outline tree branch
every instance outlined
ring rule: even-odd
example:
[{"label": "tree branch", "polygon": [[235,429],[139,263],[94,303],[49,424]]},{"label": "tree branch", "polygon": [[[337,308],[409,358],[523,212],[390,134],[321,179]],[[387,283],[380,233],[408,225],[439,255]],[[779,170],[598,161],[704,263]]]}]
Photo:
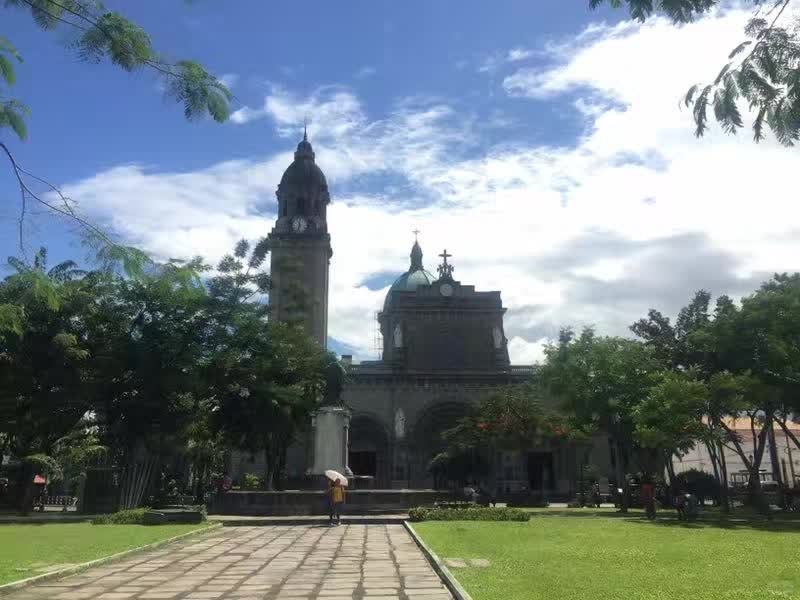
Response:
[{"label": "tree branch", "polygon": [[[19,240],[20,248],[24,253],[23,238],[23,225],[27,209],[27,199],[31,198],[55,213],[73,220],[86,230],[97,236],[104,242],[111,246],[118,246],[103,231],[78,215],[70,204],[69,198],[65,196],[61,190],[54,185],[22,168],[16,161],[12,153],[4,143],[0,141],[0,147],[6,155],[10,163],[20,189],[22,208],[19,220]],[[44,199],[33,191],[24,180],[23,175],[30,177],[44,184],[54,193],[58,195],[64,207],[62,208]]]},{"label": "tree branch", "polygon": [[[87,27],[56,15],[49,14],[51,17],[60,22],[85,32],[91,29],[96,29],[105,35],[108,40],[114,42],[118,42],[120,38],[103,27],[98,21],[55,0],[48,0],[48,3],[70,14],[87,23],[90,27]],[[173,63],[166,62],[152,58],[145,58],[141,63],[147,66],[169,78],[177,79],[181,79],[181,75],[175,72],[176,65]],[[32,8],[38,8],[32,0],[21,0],[26,4]],[[232,100],[236,100],[235,96],[231,95]]]}]

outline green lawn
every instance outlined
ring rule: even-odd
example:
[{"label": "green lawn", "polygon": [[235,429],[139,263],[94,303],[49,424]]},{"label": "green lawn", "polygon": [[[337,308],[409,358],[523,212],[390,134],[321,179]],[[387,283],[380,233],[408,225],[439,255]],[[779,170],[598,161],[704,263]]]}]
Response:
[{"label": "green lawn", "polygon": [[148,526],[138,525],[93,525],[89,523],[60,524],[54,523],[38,525],[0,525],[0,585],[40,574],[58,565],[77,564],[117,553],[129,549],[172,537],[191,530],[207,527],[209,524]]},{"label": "green lawn", "polygon": [[565,516],[563,511],[555,514],[536,513],[528,523],[431,522],[413,524],[416,530],[440,558],[487,558],[492,564],[487,568],[456,568],[450,570],[475,600],[728,600],[800,599],[800,523],[729,522],[719,521],[685,525],[671,519],[661,519],[653,523],[641,519],[604,516]]}]

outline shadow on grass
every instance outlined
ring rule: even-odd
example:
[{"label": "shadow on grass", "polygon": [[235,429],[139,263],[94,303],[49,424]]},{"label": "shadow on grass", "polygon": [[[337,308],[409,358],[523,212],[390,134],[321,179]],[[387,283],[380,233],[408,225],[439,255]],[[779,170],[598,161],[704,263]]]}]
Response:
[{"label": "shadow on grass", "polygon": [[800,533],[800,515],[792,514],[780,514],[774,515],[772,521],[762,516],[749,513],[739,514],[735,512],[728,515],[714,510],[702,514],[696,521],[688,522],[679,520],[675,512],[666,509],[658,512],[656,520],[652,521],[646,519],[642,510],[636,509],[623,513],[613,509],[579,509],[539,509],[531,510],[533,521],[537,518],[594,518],[619,519],[643,525],[692,529],[715,528],[734,530],[741,529],[796,533]]},{"label": "shadow on grass", "polygon": [[681,521],[673,517],[658,517],[653,522],[645,519],[631,519],[631,522],[642,525],[690,529],[707,529],[711,528],[731,530],[753,530],[800,534],[800,521],[780,519],[767,520],[766,518],[756,519],[739,519],[735,517],[723,518],[718,517],[702,518],[692,522]]}]

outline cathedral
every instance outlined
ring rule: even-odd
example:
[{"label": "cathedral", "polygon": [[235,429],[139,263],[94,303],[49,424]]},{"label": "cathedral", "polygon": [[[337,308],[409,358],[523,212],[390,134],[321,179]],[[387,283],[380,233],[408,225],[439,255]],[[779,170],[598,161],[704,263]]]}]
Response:
[{"label": "cathedral", "polygon": [[[426,489],[435,485],[427,465],[444,448],[440,433],[453,426],[482,396],[496,387],[521,382],[533,375],[533,367],[511,365],[503,322],[505,310],[500,291],[482,291],[455,278],[452,257],[446,250],[437,255],[441,262],[433,271],[426,269],[423,249],[415,239],[405,271],[391,284],[378,317],[383,343],[381,360],[353,363],[351,356],[341,357],[348,374],[342,400],[350,411],[347,463],[356,480],[375,489]],[[323,346],[327,346],[329,266],[333,256],[326,215],[330,197],[325,175],[317,164],[311,143],[304,135],[277,188],[278,216],[270,236],[272,289],[269,300],[273,319],[298,322]],[[575,496],[578,450],[568,443],[552,441],[525,453],[490,451],[488,480],[483,483],[500,494],[524,491],[565,498]],[[309,444],[300,440],[288,453],[287,467],[289,482],[301,482],[311,463]],[[235,471],[254,470],[257,465],[241,463]]]}]

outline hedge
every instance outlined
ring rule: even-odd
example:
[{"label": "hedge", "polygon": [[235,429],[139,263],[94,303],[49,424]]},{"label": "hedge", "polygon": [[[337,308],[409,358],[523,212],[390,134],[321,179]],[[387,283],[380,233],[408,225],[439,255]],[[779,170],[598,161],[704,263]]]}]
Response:
[{"label": "hedge", "polygon": [[194,523],[206,521],[206,505],[188,505],[162,509],[140,508],[124,510],[109,514],[98,516],[91,521],[96,525],[153,525],[165,523]]},{"label": "hedge", "polygon": [[93,519],[92,523],[96,525],[119,525],[144,524],[145,514],[151,509],[147,508],[138,508],[119,511],[111,514],[101,515]]},{"label": "hedge", "polygon": [[439,508],[417,507],[409,510],[410,521],[512,521],[525,522],[529,520],[530,513],[517,509],[501,507],[495,507],[449,508],[445,509]]}]

